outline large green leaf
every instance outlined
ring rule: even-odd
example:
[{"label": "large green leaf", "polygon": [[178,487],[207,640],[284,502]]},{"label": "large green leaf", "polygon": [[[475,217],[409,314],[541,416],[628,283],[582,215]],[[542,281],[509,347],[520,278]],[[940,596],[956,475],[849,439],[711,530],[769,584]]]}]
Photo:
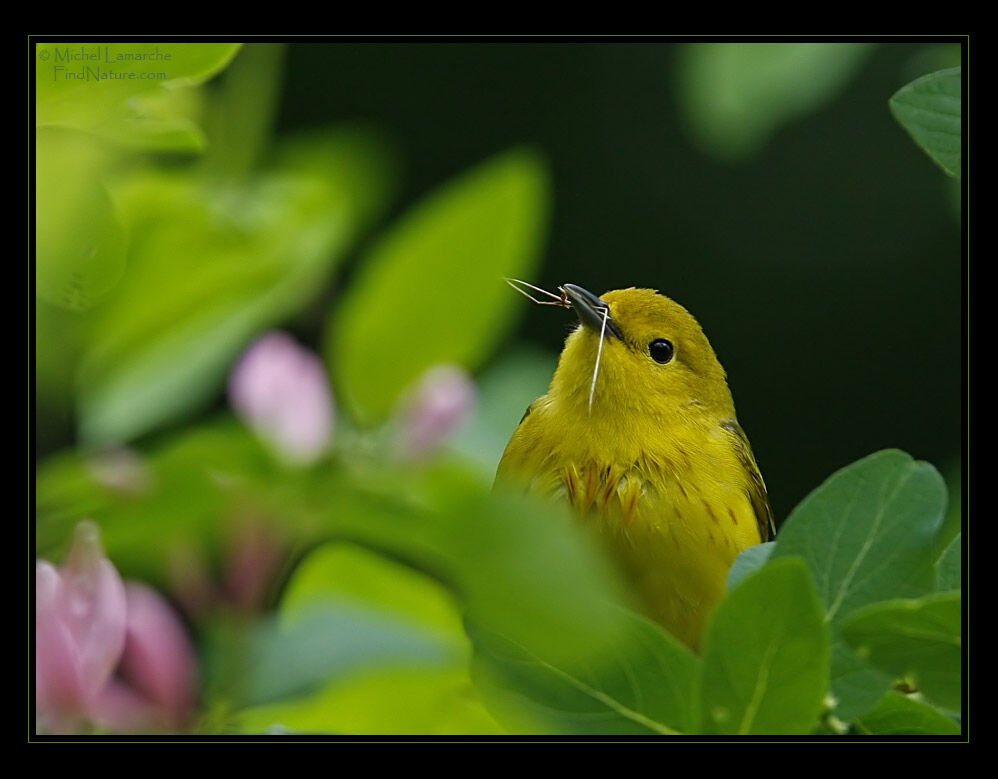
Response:
[{"label": "large green leaf", "polygon": [[772,557],[801,556],[807,563],[830,621],[834,623],[857,608],[886,599],[917,596],[933,590],[935,578],[933,544],[946,509],[946,487],[936,468],[897,450],[885,450],[869,456],[836,472],[797,506],[781,528]]},{"label": "large green leaf", "polygon": [[677,71],[679,78],[678,91],[681,104],[695,141],[715,156],[730,160],[743,159],[755,153],[783,126],[819,109],[839,92],[867,58],[873,46],[865,43],[815,43],[811,42],[771,43],[720,42],[704,44],[688,44],[681,48]]},{"label": "large green leaf", "polygon": [[890,111],[913,139],[946,173],[957,178],[961,176],[962,123],[961,110],[961,68],[951,68],[923,76],[901,88],[889,99]]},{"label": "large green leaf", "polygon": [[704,642],[700,706],[703,732],[712,734],[765,735],[809,734],[815,725],[827,691],[830,648],[829,633],[822,608],[805,564],[799,559],[774,560],[744,579],[725,599],[714,614]]},{"label": "large green leaf", "polygon": [[919,599],[890,601],[872,605],[854,613],[840,627],[841,633],[852,647],[873,665],[898,677],[907,677],[929,701],[952,710],[959,710],[961,701],[961,597],[959,592],[936,593]]},{"label": "large green leaf", "polygon": [[472,369],[480,366],[509,329],[517,303],[502,280],[504,276],[529,276],[537,260],[548,211],[546,171],[538,155],[519,148],[496,157],[441,188],[407,212],[364,257],[349,289],[336,306],[328,326],[326,347],[339,395],[355,418],[366,424],[387,416],[401,391],[435,363],[454,363]]},{"label": "large green leaf", "polygon": [[472,630],[476,651],[474,677],[493,714],[513,732],[540,732],[554,734],[617,735],[675,735],[694,732],[696,726],[695,693],[700,660],[658,626],[632,613],[622,614],[626,624],[611,653],[583,666],[547,660],[500,636],[483,631]]}]

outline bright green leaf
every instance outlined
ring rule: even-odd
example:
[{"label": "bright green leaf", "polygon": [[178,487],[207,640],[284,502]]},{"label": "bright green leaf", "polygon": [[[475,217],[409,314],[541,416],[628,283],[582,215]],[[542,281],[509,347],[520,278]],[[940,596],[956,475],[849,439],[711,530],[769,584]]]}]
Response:
[{"label": "bright green leaf", "polygon": [[854,613],[840,625],[841,633],[852,647],[872,665],[896,676],[912,680],[917,689],[930,701],[952,710],[959,710],[961,699],[961,599],[959,591],[928,595],[920,599],[891,601],[875,604]]},{"label": "bright green leaf", "polygon": [[796,559],[774,560],[743,580],[716,609],[704,642],[701,694],[702,729],[705,733],[739,735],[785,735],[810,733],[821,710],[828,683],[829,659],[829,633],[824,614],[804,562]]},{"label": "bright green leaf", "polygon": [[768,43],[721,42],[704,44],[687,44],[680,49],[679,74],[679,98],[695,141],[715,156],[729,160],[745,159],[760,150],[780,128],[818,110],[836,96],[864,62],[872,50],[872,45],[864,43]]},{"label": "bright green leaf", "polygon": [[412,568],[350,543],[331,542],[315,549],[296,568],[285,590],[280,607],[282,615],[287,618],[326,601],[352,602],[412,623],[452,644],[457,652],[467,650],[467,644],[459,607],[452,594],[439,582]]},{"label": "bright green leaf", "polygon": [[[548,209],[546,171],[540,159],[533,153],[518,149],[494,158],[433,193],[405,214],[363,259],[349,289],[336,306],[328,326],[326,347],[339,395],[356,418],[367,424],[387,416],[401,392],[428,368],[439,363],[454,363],[473,370],[483,363],[511,326],[517,302],[501,279],[505,276],[529,277],[538,257]],[[391,359],[382,359],[386,343],[396,343],[403,332],[407,348],[393,350]]]},{"label": "bright green leaf", "polygon": [[108,155],[92,137],[64,128],[47,128],[36,131],[36,244],[36,282],[38,294],[51,304],[73,311],[83,311],[91,308],[105,298],[121,279],[126,263],[126,242],[124,229],[105,188],[102,179],[108,164]]},{"label": "bright green leaf", "polygon": [[961,732],[959,725],[951,719],[933,707],[892,690],[881,700],[876,707],[858,719],[854,724],[857,731],[865,735],[878,736],[914,736],[957,735]]},{"label": "bright green leaf", "polygon": [[961,117],[961,68],[951,68],[926,75],[904,86],[889,99],[890,111],[918,145],[949,175],[959,178],[961,174],[961,150],[962,146]]},{"label": "bright green leaf", "polygon": [[674,735],[691,732],[695,726],[695,691],[699,659],[656,625],[634,614],[625,614],[626,629],[620,635],[611,654],[583,666],[551,662],[498,635],[472,629],[476,652],[473,676],[493,714],[513,732],[541,732],[551,734],[600,735]]},{"label": "bright green leaf", "polygon": [[[102,308],[80,372],[80,432],[86,443],[102,444],[126,441],[206,403],[220,388],[233,359],[254,335],[298,311],[318,294],[335,265],[358,234],[357,211],[352,205],[351,182],[279,169],[238,188],[223,188],[194,177],[147,173],[122,181],[113,193],[133,239],[129,269],[114,299]],[[376,179],[384,170],[373,164],[368,174]],[[352,178],[361,179],[358,161]]]},{"label": "bright green leaf", "polygon": [[238,715],[238,728],[241,733],[344,734],[400,736],[411,735],[451,736],[472,735],[498,735],[504,732],[478,701],[464,670],[418,667],[365,670],[334,681],[310,697],[247,709]]},{"label": "bright green leaf", "polygon": [[36,45],[36,125],[76,128],[126,146],[155,150],[194,150],[204,143],[200,132],[178,104],[160,99],[164,92],[175,91],[202,83],[226,67],[242,45],[237,43],[194,43],[117,42],[77,44],[44,43]]}]

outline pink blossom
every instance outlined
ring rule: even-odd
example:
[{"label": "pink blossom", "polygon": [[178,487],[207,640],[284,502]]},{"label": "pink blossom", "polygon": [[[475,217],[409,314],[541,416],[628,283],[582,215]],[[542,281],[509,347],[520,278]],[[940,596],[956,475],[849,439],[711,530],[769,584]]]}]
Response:
[{"label": "pink blossom", "polygon": [[176,615],[161,597],[145,585],[122,582],[118,572],[102,552],[97,525],[86,520],[78,524],[69,553],[61,569],[44,560],[36,562],[36,704],[39,727],[47,732],[74,733],[88,725],[122,731],[181,727],[191,708],[195,691],[195,665],[193,649]]},{"label": "pink blossom", "polygon": [[403,454],[410,458],[420,458],[428,455],[440,447],[468,416],[474,407],[476,395],[474,383],[468,374],[457,366],[442,364],[434,367],[425,372],[403,404],[400,416]]},{"label": "pink blossom", "polygon": [[286,333],[272,332],[262,336],[248,348],[230,375],[229,394],[232,407],[245,422],[289,461],[301,464],[308,464],[317,460],[329,446],[333,428],[333,401],[323,365],[315,355],[300,346]]}]

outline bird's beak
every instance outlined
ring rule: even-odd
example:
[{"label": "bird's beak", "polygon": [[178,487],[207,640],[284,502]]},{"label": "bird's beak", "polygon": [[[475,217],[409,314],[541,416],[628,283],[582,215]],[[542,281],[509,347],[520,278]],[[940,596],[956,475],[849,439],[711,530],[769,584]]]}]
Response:
[{"label": "bird's beak", "polygon": [[604,319],[606,332],[622,340],[622,334],[618,326],[609,313],[607,304],[598,297],[585,289],[573,284],[564,284],[561,289],[570,301],[577,314],[582,325],[594,330],[598,333],[604,329]]}]

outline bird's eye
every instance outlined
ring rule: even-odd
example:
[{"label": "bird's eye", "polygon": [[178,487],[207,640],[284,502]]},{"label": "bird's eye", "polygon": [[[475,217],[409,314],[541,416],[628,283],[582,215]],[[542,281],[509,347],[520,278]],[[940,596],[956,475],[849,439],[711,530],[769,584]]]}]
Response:
[{"label": "bird's eye", "polygon": [[657,362],[661,364],[668,363],[672,358],[674,354],[674,348],[672,343],[665,339],[656,339],[649,344],[648,348],[650,356]]}]

